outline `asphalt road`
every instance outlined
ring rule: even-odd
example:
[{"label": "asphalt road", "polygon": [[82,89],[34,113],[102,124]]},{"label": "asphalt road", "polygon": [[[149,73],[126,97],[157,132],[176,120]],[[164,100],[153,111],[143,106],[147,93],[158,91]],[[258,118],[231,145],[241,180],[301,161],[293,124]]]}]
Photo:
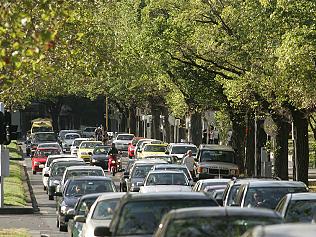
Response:
[{"label": "asphalt road", "polygon": [[[57,229],[56,224],[56,217],[55,200],[48,200],[48,196],[43,189],[42,176],[40,172],[33,176],[31,169],[31,158],[25,158],[24,163],[26,164],[28,173],[33,191],[39,210],[37,213],[28,215],[0,215],[0,229],[17,228],[21,228],[26,229],[35,237],[43,236],[52,237],[64,237],[69,236],[67,232],[61,232]],[[117,187],[119,184],[119,179],[121,174],[117,173],[115,177],[112,177]]]}]

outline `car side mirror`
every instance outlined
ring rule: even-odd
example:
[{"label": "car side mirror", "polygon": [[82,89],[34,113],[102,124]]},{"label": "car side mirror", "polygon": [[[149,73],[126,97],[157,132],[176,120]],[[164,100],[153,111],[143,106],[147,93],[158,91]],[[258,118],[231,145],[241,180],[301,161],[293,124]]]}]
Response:
[{"label": "car side mirror", "polygon": [[49,177],[49,174],[48,173],[44,173],[44,177]]},{"label": "car side mirror", "polygon": [[99,226],[95,228],[94,231],[94,235],[98,237],[109,236],[111,236],[110,228],[108,227]]},{"label": "car side mirror", "polygon": [[73,219],[75,214],[75,209],[72,208],[67,211],[67,217],[68,215],[70,219]]},{"label": "car side mirror", "polygon": [[88,156],[89,154],[91,157],[92,153],[93,152],[88,152]]},{"label": "car side mirror", "polygon": [[75,222],[84,223],[86,222],[86,217],[83,215],[78,215],[74,217],[74,220]]},{"label": "car side mirror", "polygon": [[54,196],[58,197],[56,196],[60,196],[61,198],[62,194],[61,192],[56,192],[55,191]]},{"label": "car side mirror", "polygon": [[60,182],[59,180],[54,180],[54,182],[53,182],[55,186],[57,186],[61,183]]}]

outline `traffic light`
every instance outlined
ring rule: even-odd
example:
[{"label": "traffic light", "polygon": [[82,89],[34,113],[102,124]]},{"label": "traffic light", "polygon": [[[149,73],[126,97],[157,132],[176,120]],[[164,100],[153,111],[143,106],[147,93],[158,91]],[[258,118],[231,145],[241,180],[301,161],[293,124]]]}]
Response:
[{"label": "traffic light", "polygon": [[12,125],[11,124],[11,115],[9,112],[5,112],[4,115],[1,111],[0,114],[0,144],[2,144],[6,145],[10,144],[11,140],[16,140],[17,138],[17,130],[18,126]]}]

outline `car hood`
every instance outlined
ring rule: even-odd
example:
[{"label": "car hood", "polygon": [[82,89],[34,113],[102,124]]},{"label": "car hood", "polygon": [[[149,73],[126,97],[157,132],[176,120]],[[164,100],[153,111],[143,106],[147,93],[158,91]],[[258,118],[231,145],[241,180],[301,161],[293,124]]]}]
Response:
[{"label": "car hood", "polygon": [[74,140],[64,140],[63,143],[68,145],[71,146]]},{"label": "car hood", "polygon": [[113,142],[113,143],[118,144],[124,144],[129,145],[127,144],[131,143],[131,140],[116,140],[114,141]]},{"label": "car hood", "polygon": [[155,155],[165,155],[165,152],[157,152],[147,151],[143,151],[141,154],[141,156],[146,157],[144,156]]},{"label": "car hood", "polygon": [[201,162],[200,161],[199,166],[208,168],[221,169],[238,169],[238,166],[237,165],[233,163],[217,162]]},{"label": "car hood", "polygon": [[64,197],[64,200],[63,200],[66,205],[66,206],[70,207],[74,207],[76,203],[80,197],[80,196],[73,197],[73,196],[71,197]]},{"label": "car hood", "polygon": [[191,192],[192,190],[193,189],[189,186],[179,185],[157,185],[153,186],[146,186],[140,187],[140,193],[158,192]]},{"label": "car hood", "polygon": [[92,153],[94,149],[95,148],[92,148],[88,149],[78,149],[77,151],[78,153],[87,152],[85,153],[91,152]]}]

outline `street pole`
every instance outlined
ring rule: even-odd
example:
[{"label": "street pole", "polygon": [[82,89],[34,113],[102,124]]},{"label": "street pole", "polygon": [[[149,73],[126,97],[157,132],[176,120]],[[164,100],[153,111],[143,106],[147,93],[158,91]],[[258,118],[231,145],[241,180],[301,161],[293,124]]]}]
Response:
[{"label": "street pole", "polygon": [[257,175],[257,120],[256,113],[255,111],[255,116],[254,120],[255,124],[254,129],[254,150],[255,148],[254,155],[254,169],[255,167],[254,172],[256,177]]},{"label": "street pole", "polygon": [[105,126],[107,132],[108,130],[108,96],[106,96],[105,101]]},{"label": "street pole", "polygon": [[[3,152],[3,146],[4,145],[0,144],[0,207],[1,209],[4,205],[4,187],[3,189],[4,183],[4,174],[2,172],[4,169],[3,170],[4,160],[2,156]],[[1,101],[0,103],[0,110],[3,114],[4,112],[4,105]]]}]

